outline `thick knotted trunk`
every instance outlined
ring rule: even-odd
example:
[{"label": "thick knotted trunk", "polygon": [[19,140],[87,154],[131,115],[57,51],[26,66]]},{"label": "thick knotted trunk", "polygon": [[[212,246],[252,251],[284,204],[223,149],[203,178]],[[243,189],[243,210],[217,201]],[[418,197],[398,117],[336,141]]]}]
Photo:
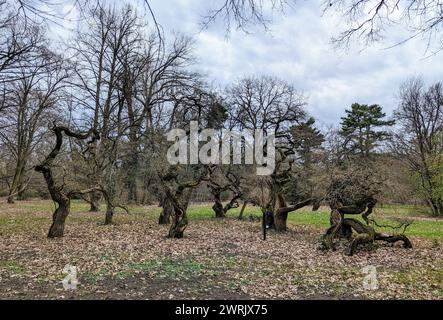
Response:
[{"label": "thick knotted trunk", "polygon": [[288,213],[286,212],[277,212],[274,217],[274,224],[275,230],[279,232],[283,232],[287,230],[287,221]]},{"label": "thick knotted trunk", "polygon": [[375,232],[374,228],[370,226],[364,224],[357,220],[353,219],[344,219],[343,224],[347,226],[352,230],[354,230],[357,234],[350,243],[350,244],[345,254],[352,256],[356,252],[358,245],[365,244],[372,244],[375,240],[379,240],[384,241],[390,243],[394,243],[399,241],[403,241],[403,248],[412,248],[412,244],[408,238],[404,234],[396,235],[388,235],[380,233]]},{"label": "thick knotted trunk", "polygon": [[57,204],[59,205],[53,215],[53,221],[48,233],[48,238],[59,238],[64,236],[64,230],[66,218],[67,218],[70,212],[70,202],[69,198],[63,197],[59,203]]},{"label": "thick knotted trunk", "polygon": [[330,249],[335,250],[335,248],[334,239],[339,232],[343,224],[343,216],[337,209],[333,209],[331,212],[330,221],[331,225],[323,236],[321,245],[321,249],[326,250]]},{"label": "thick knotted trunk", "polygon": [[186,210],[185,208],[181,208],[175,207],[174,209],[174,213],[171,226],[169,232],[168,237],[170,238],[174,238],[179,239],[183,238],[184,232],[188,224],[188,220],[186,214]]},{"label": "thick knotted trunk", "polygon": [[240,193],[238,193],[234,194],[232,199],[224,206],[223,205],[221,198],[221,192],[217,190],[213,190],[212,193],[214,197],[214,204],[212,207],[215,213],[216,218],[225,218],[228,211],[234,208],[239,208],[238,199],[242,198]]},{"label": "thick knotted trunk", "polygon": [[109,225],[113,224],[114,208],[113,206],[108,203],[107,206],[105,217],[105,225]]},{"label": "thick knotted trunk", "polygon": [[100,205],[101,193],[99,192],[92,192],[89,197],[90,209],[89,211],[92,212],[99,212],[100,210]]},{"label": "thick knotted trunk", "polygon": [[160,213],[159,220],[159,224],[162,225],[170,224],[171,220],[171,215],[172,217],[174,213],[174,209],[172,204],[170,200],[166,197],[162,200],[161,207],[162,205],[162,212]]},{"label": "thick knotted trunk", "polygon": [[[336,209],[331,211],[331,227],[328,229],[323,237],[322,244],[320,248],[324,250],[330,249],[335,250],[335,246],[334,239],[340,235],[341,230],[345,230],[351,234],[348,238],[349,244],[345,253],[351,257],[356,251],[359,245],[369,244],[373,244],[375,240],[379,240],[391,243],[402,241],[404,248],[412,248],[412,244],[408,238],[404,234],[396,235],[388,235],[381,233],[377,233],[373,227],[354,219],[344,218],[342,214]],[[352,232],[355,231],[356,235],[352,238]]]},{"label": "thick knotted trunk", "polygon": [[[352,236],[352,230],[348,225],[342,224],[336,228],[338,228],[338,230],[336,232],[339,238],[343,239],[347,239],[349,240]],[[331,216],[330,220],[330,224],[332,228],[335,224],[334,220]]]},{"label": "thick knotted trunk", "polygon": [[221,199],[221,194],[219,193],[215,193],[214,196],[214,204],[212,207],[213,211],[214,210],[216,218],[224,218],[226,217],[226,213],[223,206]]},{"label": "thick knotted trunk", "polygon": [[278,232],[283,232],[287,230],[287,222],[288,214],[309,205],[313,202],[313,199],[308,199],[304,201],[300,202],[295,205],[291,206],[286,206],[286,204],[281,195],[280,194],[278,202],[280,207],[280,208],[276,210],[274,217],[275,230]]},{"label": "thick knotted trunk", "polygon": [[53,214],[53,222],[48,233],[48,238],[54,238],[63,237],[64,233],[64,227],[66,219],[70,211],[70,200],[73,195],[83,195],[97,190],[94,189],[79,191],[72,191],[66,194],[63,190],[63,186],[60,186],[56,183],[52,169],[54,161],[58,155],[62,146],[63,140],[63,132],[68,136],[82,140],[87,139],[94,132],[93,140],[89,143],[91,143],[100,138],[97,132],[91,131],[85,134],[75,133],[63,126],[55,126],[52,130],[56,136],[56,144],[52,150],[41,164],[35,167],[35,171],[42,173],[47,185],[50,194],[53,201],[57,203],[58,207]]}]

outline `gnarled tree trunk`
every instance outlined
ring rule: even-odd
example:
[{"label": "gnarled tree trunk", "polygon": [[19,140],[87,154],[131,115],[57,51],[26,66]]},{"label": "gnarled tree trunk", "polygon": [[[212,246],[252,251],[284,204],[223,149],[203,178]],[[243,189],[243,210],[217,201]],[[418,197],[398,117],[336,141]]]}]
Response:
[{"label": "gnarled tree trunk", "polygon": [[53,221],[48,233],[48,238],[56,238],[63,237],[64,233],[65,222],[70,212],[70,199],[67,197],[61,197],[59,204],[58,202],[58,207],[54,213],[53,216]]},{"label": "gnarled tree trunk", "polygon": [[212,207],[215,213],[215,217],[218,218],[224,218],[226,217],[226,213],[223,206],[221,199],[221,193],[213,193],[214,199],[214,204]]},{"label": "gnarled tree trunk", "polygon": [[174,209],[172,204],[170,200],[166,197],[165,196],[162,200],[161,207],[162,205],[162,210],[159,217],[159,224],[162,225],[170,224],[171,222],[171,216],[175,215],[174,214]]},{"label": "gnarled tree trunk", "polygon": [[[408,238],[404,234],[396,235],[388,235],[381,233],[377,233],[373,227],[369,225],[366,225],[359,221],[354,219],[344,218],[342,213],[335,209],[331,213],[331,218],[332,226],[328,229],[323,237],[321,249],[325,250],[330,249],[335,250],[334,238],[338,236],[343,229],[348,230],[351,234],[348,239],[349,243],[345,253],[351,257],[356,251],[359,245],[368,244],[372,244],[375,240],[379,240],[391,243],[402,241],[404,248],[412,248],[412,244]],[[352,231],[356,231],[356,235],[352,238]]]},{"label": "gnarled tree trunk", "polygon": [[172,223],[169,232],[168,237],[170,238],[174,238],[179,239],[183,238],[185,229],[186,229],[188,224],[188,220],[186,214],[186,208],[181,208],[177,206],[174,206],[174,214],[172,218]]},{"label": "gnarled tree trunk", "polygon": [[278,232],[283,232],[287,230],[287,222],[288,214],[309,205],[315,200],[313,199],[308,199],[298,203],[295,205],[291,206],[287,206],[282,195],[278,195],[278,203],[279,207],[275,210],[274,219],[275,230]]},{"label": "gnarled tree trunk", "polygon": [[100,210],[100,205],[101,193],[99,192],[92,192],[89,197],[89,199],[90,207],[89,212],[99,212]]},{"label": "gnarled tree trunk", "polygon": [[58,186],[55,181],[53,171],[54,161],[58,155],[62,146],[63,140],[63,132],[68,136],[82,140],[87,139],[93,132],[94,134],[91,143],[100,138],[97,132],[92,131],[86,134],[80,134],[72,132],[68,128],[60,126],[55,126],[52,130],[56,136],[56,144],[50,153],[41,164],[35,167],[35,171],[42,173],[47,184],[52,200],[56,202],[58,206],[53,215],[53,222],[48,233],[48,238],[54,238],[63,237],[64,233],[64,228],[66,219],[70,212],[70,201],[71,197],[77,194],[80,195],[91,193],[98,190],[94,188],[82,191],[71,191],[67,193],[63,192],[63,187]]},{"label": "gnarled tree trunk", "polygon": [[287,221],[288,213],[286,212],[281,212],[277,211],[277,212],[274,216],[274,226],[276,231],[281,232],[286,231],[287,229]]}]

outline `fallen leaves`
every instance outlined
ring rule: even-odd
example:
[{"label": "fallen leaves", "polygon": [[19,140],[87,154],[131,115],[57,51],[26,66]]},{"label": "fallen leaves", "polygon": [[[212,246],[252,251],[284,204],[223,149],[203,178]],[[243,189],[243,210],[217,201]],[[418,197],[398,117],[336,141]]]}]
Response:
[{"label": "fallen leaves", "polygon": [[[361,250],[353,257],[346,257],[340,248],[334,252],[317,251],[319,237],[322,231],[311,227],[290,225],[289,231],[283,234],[269,233],[268,241],[261,241],[260,222],[229,220],[221,222],[213,220],[191,220],[184,239],[166,239],[167,226],[158,226],[156,213],[142,216],[117,216],[115,226],[105,226],[97,223],[102,217],[89,213],[76,214],[75,222],[68,219],[65,238],[53,240],[46,239],[47,224],[39,223],[33,227],[11,233],[2,234],[0,245],[0,298],[107,299],[191,299],[200,298],[215,299],[257,298],[304,299],[314,298],[333,299],[373,298],[378,299],[442,299],[442,289],[443,249],[418,238],[414,239],[414,249],[406,250],[398,246],[377,245],[376,250]],[[76,291],[64,293],[61,282],[64,277],[62,270],[67,263],[77,267],[80,283]],[[361,284],[365,275],[360,270],[367,265],[377,266],[380,289],[373,291],[366,291]]]}]

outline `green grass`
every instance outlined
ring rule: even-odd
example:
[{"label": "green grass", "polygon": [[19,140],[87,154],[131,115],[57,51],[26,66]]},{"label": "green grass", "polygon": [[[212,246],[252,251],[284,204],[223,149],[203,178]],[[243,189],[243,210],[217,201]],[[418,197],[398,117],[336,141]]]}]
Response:
[{"label": "green grass", "polygon": [[[400,223],[396,220],[406,218],[410,220],[414,220],[413,224],[409,226],[406,232],[407,235],[420,237],[431,240],[443,242],[443,219],[439,220],[422,220],[413,218],[415,212],[412,206],[400,206],[396,207],[392,206],[389,208],[378,209],[378,213],[373,216],[379,225],[389,225],[396,226]],[[306,225],[321,228],[327,228],[329,225],[329,211],[320,211],[314,212],[307,209],[303,209],[292,213],[288,217],[288,222],[297,225]],[[197,207],[189,209],[189,219],[206,219],[213,218],[214,214],[211,208],[207,207]],[[259,219],[262,215],[261,210],[257,207],[247,207],[244,214],[246,220],[250,215]],[[238,217],[240,209],[235,209],[228,212],[228,217],[234,218]],[[388,228],[377,228],[377,231],[389,233],[395,233],[395,230]],[[361,217],[353,216],[363,222]]]},{"label": "green grass", "polygon": [[144,261],[130,262],[123,268],[125,269],[115,273],[112,273],[106,268],[92,272],[82,272],[81,277],[86,281],[92,283],[96,283],[106,278],[110,277],[122,280],[129,278],[137,274],[146,274],[152,277],[163,279],[188,278],[199,275],[204,269],[204,265],[190,259],[181,260],[179,259],[171,259],[167,258],[164,259]]},{"label": "green grass", "polygon": [[11,273],[15,274],[19,274],[25,272],[25,270],[22,266],[17,263],[13,261],[6,261],[0,260],[0,270],[4,270]]},{"label": "green grass", "polygon": [[[435,241],[439,243],[443,243],[443,219],[434,219],[425,213],[425,208],[407,205],[387,205],[377,208],[373,216],[379,224],[398,225],[397,219],[410,219],[415,221],[407,230],[407,235],[419,237]],[[0,234],[49,226],[52,214],[55,208],[54,203],[50,201],[33,200],[35,201],[19,201],[14,205],[0,206]],[[289,214],[288,223],[298,225],[305,225],[323,229],[329,227],[329,210],[324,209],[313,213],[308,207]],[[78,224],[103,223],[105,208],[102,204],[102,212],[79,215],[75,213],[84,213],[88,211],[89,205],[83,201],[73,200],[71,207],[71,212],[67,223]],[[115,219],[116,223],[123,222],[128,218],[133,219],[152,219],[156,220],[162,208],[155,207],[130,206],[131,216],[126,215],[121,209],[117,210]],[[189,221],[205,219],[214,219],[214,213],[210,205],[205,206],[191,206],[188,210]],[[261,208],[248,206],[244,213],[244,218],[248,221],[252,216],[256,221],[262,217]],[[228,212],[228,218],[237,218],[241,208],[236,208]],[[377,228],[377,230],[393,234],[392,228]],[[4,216],[4,212],[9,213]]]},{"label": "green grass", "polygon": [[105,270],[101,271],[93,272],[82,272],[81,274],[81,278],[90,283],[97,283],[101,281],[109,275],[109,273]]},{"label": "green grass", "polygon": [[395,280],[395,282],[403,284],[405,287],[409,287],[413,288],[422,285],[423,287],[423,283],[430,283],[435,284],[428,289],[432,291],[433,295],[437,297],[443,297],[443,291],[441,288],[441,284],[443,284],[443,270],[417,269],[411,269],[406,271],[396,271],[391,274]]}]

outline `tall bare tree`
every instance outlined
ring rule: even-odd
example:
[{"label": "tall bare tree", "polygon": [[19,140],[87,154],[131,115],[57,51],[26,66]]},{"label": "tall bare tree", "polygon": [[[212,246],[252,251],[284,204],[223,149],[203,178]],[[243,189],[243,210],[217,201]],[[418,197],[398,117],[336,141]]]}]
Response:
[{"label": "tall bare tree", "polygon": [[60,106],[61,95],[60,91],[63,87],[63,82],[70,75],[61,57],[47,49],[47,43],[42,39],[32,53],[32,58],[27,55],[22,55],[24,59],[15,63],[13,71],[16,78],[7,82],[7,100],[4,105],[8,112],[0,113],[0,128],[1,126],[0,138],[11,153],[14,160],[14,167],[9,190],[8,202],[13,203],[15,196],[23,192],[25,173],[28,169],[30,157],[36,146],[44,136],[45,132],[44,128],[48,119],[54,118]]},{"label": "tall bare tree", "polygon": [[53,215],[53,222],[48,233],[48,238],[54,238],[63,237],[64,233],[65,222],[70,212],[70,208],[71,198],[77,195],[82,195],[99,190],[101,188],[98,186],[82,190],[75,188],[69,190],[65,183],[64,175],[61,182],[57,180],[56,168],[57,166],[56,161],[63,147],[63,133],[67,136],[81,141],[91,138],[85,149],[80,152],[85,153],[89,153],[94,146],[95,141],[99,139],[100,137],[96,131],[92,130],[86,133],[81,133],[75,132],[64,126],[53,125],[52,132],[55,134],[56,138],[55,144],[52,150],[40,164],[35,167],[35,171],[42,173],[47,184],[52,200],[56,202],[58,206]]},{"label": "tall bare tree", "polygon": [[286,199],[287,188],[291,179],[294,175],[295,145],[290,133],[293,126],[300,125],[306,120],[307,115],[303,108],[305,104],[304,97],[291,85],[277,78],[263,76],[258,78],[246,78],[241,80],[235,85],[229,88],[228,92],[230,97],[229,101],[233,108],[236,120],[240,129],[263,130],[266,137],[274,135],[276,142],[276,156],[274,169],[269,177],[261,178],[262,195],[259,203],[264,213],[268,218],[268,225],[274,227],[279,231],[285,231],[288,214],[314,202],[310,196],[303,199],[298,199],[297,203],[290,205]]},{"label": "tall bare tree", "polygon": [[422,80],[418,78],[413,78],[402,85],[400,92],[400,104],[395,114],[401,126],[401,131],[395,137],[394,145],[393,151],[399,156],[407,161],[414,175],[419,193],[426,202],[432,211],[433,215],[438,216],[443,215],[443,193],[441,189],[441,173],[443,146],[443,86],[440,82],[435,84],[426,89]]}]

